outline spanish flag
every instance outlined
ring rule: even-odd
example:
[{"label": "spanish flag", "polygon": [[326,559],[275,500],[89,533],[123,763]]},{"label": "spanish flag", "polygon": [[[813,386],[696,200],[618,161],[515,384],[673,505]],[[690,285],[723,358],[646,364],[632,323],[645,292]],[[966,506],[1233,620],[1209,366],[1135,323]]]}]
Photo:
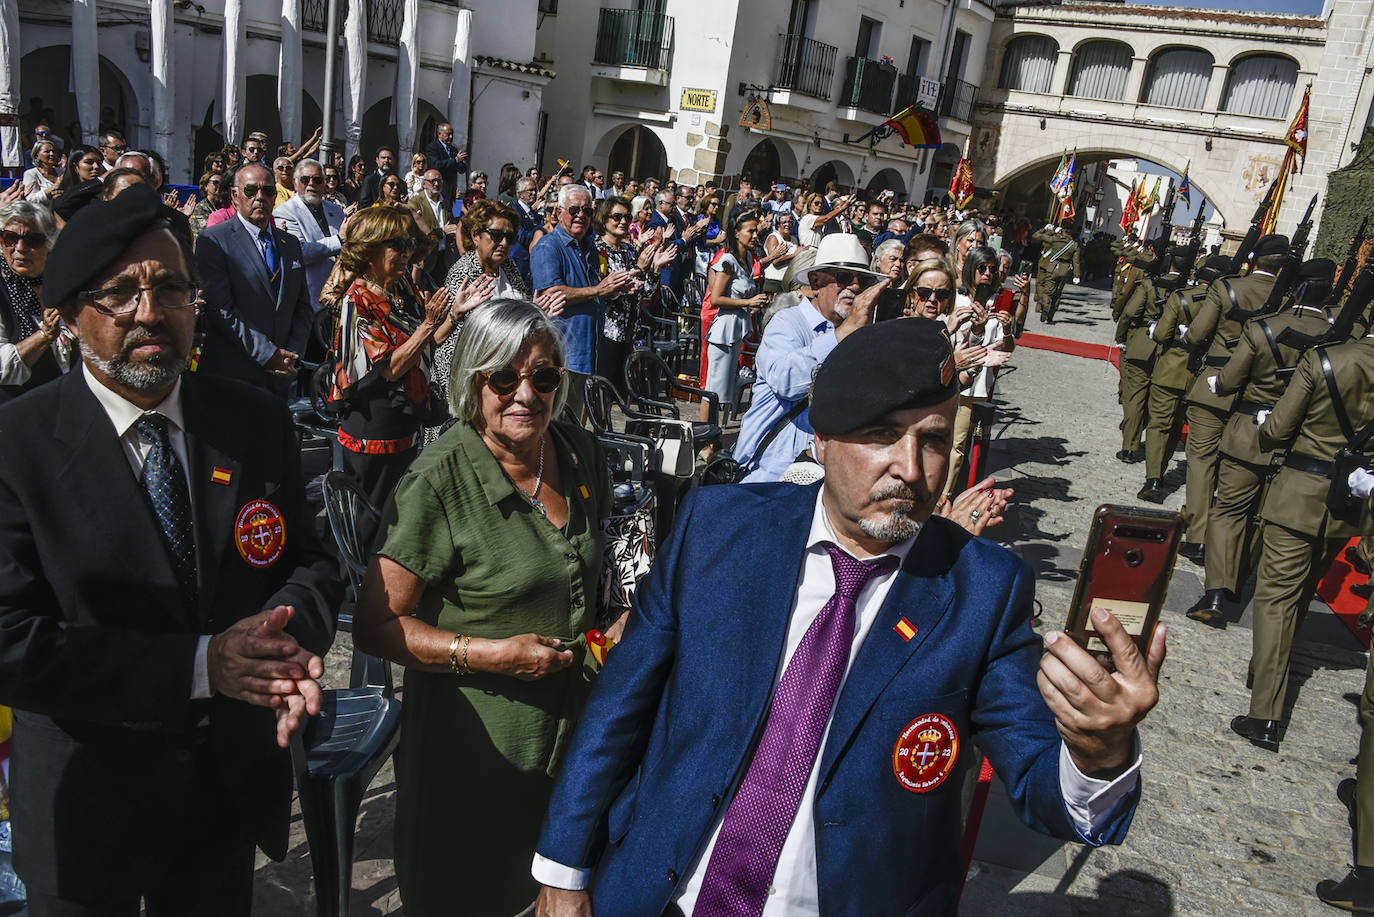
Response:
[{"label": "spanish flag", "polygon": [[917,633],[917,629],[905,616],[895,625],[894,629],[906,642],[910,642]]},{"label": "spanish flag", "polygon": [[230,470],[219,466],[215,466],[212,471],[211,479],[213,483],[224,485],[230,485],[232,476]]},{"label": "spanish flag", "polygon": [[935,118],[923,110],[919,110],[912,104],[883,123],[893,128],[901,137],[904,143],[919,148],[930,148],[939,149],[942,145],[941,134]]}]

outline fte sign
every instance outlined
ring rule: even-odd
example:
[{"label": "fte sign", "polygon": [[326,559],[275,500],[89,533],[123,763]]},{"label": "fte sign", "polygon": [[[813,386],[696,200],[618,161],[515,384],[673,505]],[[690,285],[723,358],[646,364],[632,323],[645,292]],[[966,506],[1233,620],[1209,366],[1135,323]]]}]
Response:
[{"label": "fte sign", "polygon": [[683,88],[680,103],[680,109],[686,111],[692,111],[708,113],[713,113],[716,107],[717,95],[715,90]]},{"label": "fte sign", "polygon": [[917,102],[927,109],[933,111],[937,105],[941,87],[940,81],[925,78],[921,78],[919,82]]}]

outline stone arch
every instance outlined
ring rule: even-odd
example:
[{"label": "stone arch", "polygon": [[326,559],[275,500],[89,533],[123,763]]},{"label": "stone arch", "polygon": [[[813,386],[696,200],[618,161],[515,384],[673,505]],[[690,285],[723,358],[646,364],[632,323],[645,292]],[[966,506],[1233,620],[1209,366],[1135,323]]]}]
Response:
[{"label": "stone arch", "polygon": [[[669,179],[666,147],[662,139],[648,126],[632,122],[620,122],[604,134],[587,161],[595,163],[605,163],[606,174],[619,170],[636,179],[657,178],[661,181]],[[574,168],[580,168],[581,163],[574,163]]]},{"label": "stone arch", "polygon": [[[440,105],[434,104],[422,97],[416,97],[417,108],[415,124],[415,142],[416,152],[423,152],[428,145],[437,138],[437,132],[439,124],[448,122],[448,118],[445,112],[447,105],[447,99]],[[494,176],[491,184],[494,188]]]},{"label": "stone arch", "polygon": [[382,145],[386,145],[397,151],[397,164],[404,163],[409,151],[399,151],[398,146],[398,136],[395,124],[391,120],[391,99],[389,95],[378,100],[365,110],[361,122],[359,151],[371,168],[373,164],[376,150]]},{"label": "stone arch", "polygon": [[855,175],[851,167],[844,160],[832,159],[821,163],[811,174],[811,188],[816,191],[823,191],[826,183],[833,180],[842,189],[855,187]]},{"label": "stone arch", "polygon": [[[68,142],[69,126],[79,121],[75,95],[68,90],[70,66],[70,45],[60,44],[36,48],[23,55],[20,62],[20,88],[25,97],[19,104],[27,112],[30,98],[41,98],[44,108],[52,108],[53,130]],[[102,55],[99,59],[99,102],[101,123],[92,128],[82,125],[83,132],[113,127],[121,132],[131,144],[136,141],[131,134],[138,121],[139,103],[131,82],[114,62]],[[39,87],[46,91],[51,87],[64,87],[41,97],[32,88]]]},{"label": "stone arch", "polygon": [[894,168],[888,167],[879,170],[869,181],[865,190],[876,193],[886,190],[890,190],[897,194],[906,194],[906,185],[899,171]]},{"label": "stone arch", "polygon": [[752,146],[734,171],[741,175],[749,174],[756,187],[763,188],[767,183],[779,178],[795,180],[798,172],[797,160],[789,144],[770,137],[764,137]]}]

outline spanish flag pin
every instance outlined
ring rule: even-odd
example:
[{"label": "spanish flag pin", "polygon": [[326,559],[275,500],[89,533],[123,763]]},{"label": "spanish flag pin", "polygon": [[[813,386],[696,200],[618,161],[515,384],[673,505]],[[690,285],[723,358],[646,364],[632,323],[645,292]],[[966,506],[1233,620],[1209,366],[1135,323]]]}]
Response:
[{"label": "spanish flag pin", "polygon": [[211,479],[213,483],[224,485],[229,485],[232,477],[230,470],[217,466],[213,468]]},{"label": "spanish flag pin", "polygon": [[906,642],[910,642],[917,633],[917,629],[905,616],[899,620],[894,629]]},{"label": "spanish flag pin", "polygon": [[586,485],[580,485],[579,490],[580,494],[583,499],[589,499],[590,495],[589,491]]}]

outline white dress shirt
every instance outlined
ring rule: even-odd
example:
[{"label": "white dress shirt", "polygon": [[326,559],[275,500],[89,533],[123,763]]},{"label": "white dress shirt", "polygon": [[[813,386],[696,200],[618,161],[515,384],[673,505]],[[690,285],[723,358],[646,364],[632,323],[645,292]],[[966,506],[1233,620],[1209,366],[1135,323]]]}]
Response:
[{"label": "white dress shirt", "polygon": [[[790,917],[819,914],[818,879],[815,844],[814,797],[830,722],[829,718],[795,816],[784,841],[762,915],[766,917]],[[835,591],[833,566],[823,543],[839,544],[822,503],[823,487],[818,495],[800,574],[794,594],[784,648],[784,663],[775,674],[774,687],[806,632]],[[1060,782],[1067,811],[1076,827],[1090,837],[1114,812],[1117,806],[1137,785],[1141,757],[1137,745],[1135,761],[1125,774],[1110,782],[1087,777],[1078,772],[1061,741]],[[855,628],[845,676],[858,654],[898,573],[894,570],[872,576],[857,596]],[[687,915],[692,915],[728,806],[722,806],[708,841],[685,876],[673,901]],[[542,884],[569,889],[583,889],[589,884],[590,871],[566,867],[535,854],[532,876]],[[879,556],[897,558],[899,567],[904,562],[917,536],[912,536]],[[836,695],[843,690],[842,680]]]},{"label": "white dress shirt", "polygon": [[[88,367],[83,363],[82,372],[87,385],[110,420],[135,477],[141,483],[144,463],[154,444],[142,436],[134,425],[146,414],[159,414],[167,418],[170,443],[187,479],[188,493],[192,485],[186,444],[180,387],[181,379],[177,379],[170,394],[161,403],[146,411],[112,390],[92,375]],[[190,687],[192,699],[210,698],[211,694],[209,683],[207,660],[209,636],[202,635],[198,641],[193,670],[193,682]]]}]

